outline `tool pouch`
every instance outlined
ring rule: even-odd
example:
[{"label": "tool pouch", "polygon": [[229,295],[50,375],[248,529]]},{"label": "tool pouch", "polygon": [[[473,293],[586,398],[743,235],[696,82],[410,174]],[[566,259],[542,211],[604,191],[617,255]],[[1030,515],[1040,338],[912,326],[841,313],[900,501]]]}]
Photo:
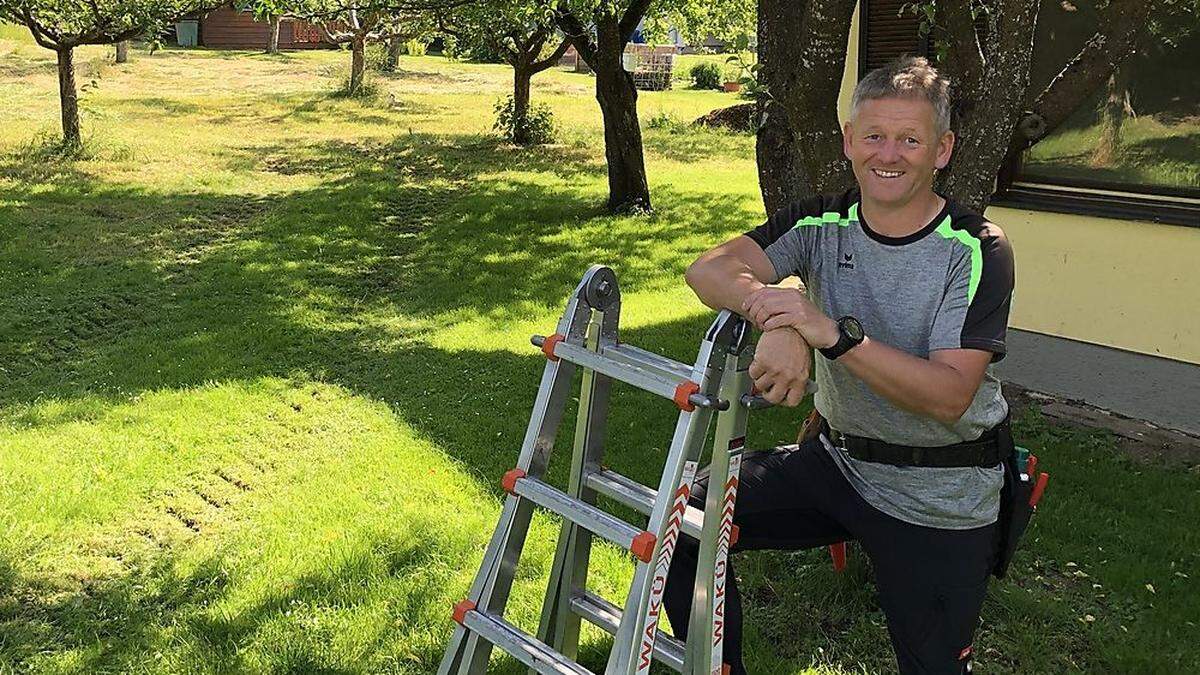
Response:
[{"label": "tool pouch", "polygon": [[1020,541],[1031,519],[1034,508],[1029,504],[1034,486],[1034,481],[1031,475],[1022,481],[1020,469],[1017,465],[1017,455],[1007,418],[1001,423],[1002,427],[997,435],[997,442],[1001,444],[1001,456],[1005,458],[1003,462],[1004,475],[998,523],[1000,539],[997,558],[993,573],[997,578],[1004,578]]},{"label": "tool pouch", "polygon": [[818,436],[821,431],[824,421],[818,410],[814,407],[809,415],[802,424],[798,435],[797,442],[798,446]]}]

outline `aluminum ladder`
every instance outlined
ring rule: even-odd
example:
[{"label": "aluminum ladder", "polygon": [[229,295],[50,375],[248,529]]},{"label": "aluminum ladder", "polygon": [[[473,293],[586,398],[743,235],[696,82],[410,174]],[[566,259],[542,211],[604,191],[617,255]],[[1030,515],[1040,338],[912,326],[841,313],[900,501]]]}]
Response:
[{"label": "aluminum ladder", "polygon": [[[684,674],[722,674],[724,596],[727,553],[738,535],[732,519],[749,409],[770,405],[752,393],[748,322],[730,311],[722,311],[706,334],[692,366],[617,341],[620,295],[614,272],[594,264],[575,289],[553,335],[532,337],[548,358],[516,466],[501,481],[507,493],[497,525],[467,598],[454,606],[455,629],[439,670],[440,675],[485,673],[493,644],[539,673],[591,673],[576,662],[581,618],[615,635],[605,675],[647,673],[653,658]],[[672,400],[680,412],[657,490],[601,466],[611,383],[616,380]],[[535,505],[562,516],[562,527],[537,636],[528,635],[504,619],[504,611]],[[700,540],[700,553],[687,644],[657,631],[667,574],[680,532]],[[622,609],[586,589],[591,541],[597,535],[627,549],[637,561],[633,581]],[[543,481],[576,367],[583,369],[571,470],[566,492]],[[713,417],[716,417],[708,494],[703,512],[687,504]],[[594,505],[599,494],[649,516],[644,529],[617,518]]]}]

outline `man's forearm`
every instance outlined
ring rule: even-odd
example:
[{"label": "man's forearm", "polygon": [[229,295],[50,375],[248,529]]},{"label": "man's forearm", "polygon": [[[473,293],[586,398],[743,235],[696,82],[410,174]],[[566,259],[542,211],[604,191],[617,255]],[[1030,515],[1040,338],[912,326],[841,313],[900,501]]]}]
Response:
[{"label": "man's forearm", "polygon": [[840,357],[837,362],[843,364],[872,390],[893,404],[912,413],[931,418],[948,425],[956,423],[973,400],[978,383],[950,365],[921,358],[869,338]]},{"label": "man's forearm", "polygon": [[765,285],[757,279],[748,265],[735,257],[727,255],[720,255],[712,258],[698,260],[690,266],[686,274],[686,281],[703,303],[714,310],[728,309],[740,314],[743,312],[742,304],[747,295]]}]

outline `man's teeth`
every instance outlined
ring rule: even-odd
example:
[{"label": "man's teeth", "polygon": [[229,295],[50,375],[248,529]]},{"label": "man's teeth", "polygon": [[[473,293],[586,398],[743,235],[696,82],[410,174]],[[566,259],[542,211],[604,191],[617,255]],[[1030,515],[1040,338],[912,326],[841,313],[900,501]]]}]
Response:
[{"label": "man's teeth", "polygon": [[903,171],[888,171],[877,169],[871,169],[875,174],[885,178],[894,178],[899,176],[903,174]]}]

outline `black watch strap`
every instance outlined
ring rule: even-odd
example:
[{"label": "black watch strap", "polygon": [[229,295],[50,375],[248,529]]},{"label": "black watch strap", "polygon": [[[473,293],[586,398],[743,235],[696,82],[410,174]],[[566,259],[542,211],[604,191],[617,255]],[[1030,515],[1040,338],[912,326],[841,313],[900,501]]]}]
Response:
[{"label": "black watch strap", "polygon": [[818,349],[821,354],[830,360],[834,360],[862,342],[864,338],[863,330],[860,322],[852,316],[844,316],[837,320],[839,331],[839,340],[832,346]]}]

